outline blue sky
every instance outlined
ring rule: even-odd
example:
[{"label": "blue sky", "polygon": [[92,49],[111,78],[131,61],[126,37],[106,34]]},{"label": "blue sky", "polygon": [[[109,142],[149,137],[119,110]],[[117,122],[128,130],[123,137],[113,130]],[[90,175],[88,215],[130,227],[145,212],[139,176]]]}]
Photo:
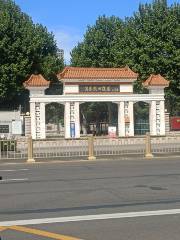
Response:
[{"label": "blue sky", "polygon": [[[83,35],[87,29],[87,25],[93,25],[100,14],[108,16],[114,15],[123,18],[126,16],[131,16],[138,8],[140,2],[142,3],[151,2],[151,0],[86,0],[66,0],[68,1],[60,0],[15,0],[16,4],[17,4],[21,7],[22,11],[27,13],[32,18],[35,23],[40,23],[47,27],[49,31],[53,32],[59,48],[64,49],[65,53],[65,60],[68,64],[70,57],[70,51],[77,43],[83,39]],[[180,2],[180,0],[168,0],[169,5],[175,2]]]}]

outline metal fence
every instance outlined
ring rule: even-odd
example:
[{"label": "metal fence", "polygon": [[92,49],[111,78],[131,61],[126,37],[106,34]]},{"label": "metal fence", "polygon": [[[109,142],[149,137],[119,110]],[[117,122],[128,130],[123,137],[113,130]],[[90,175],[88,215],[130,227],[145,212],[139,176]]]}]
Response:
[{"label": "metal fence", "polygon": [[145,120],[141,119],[136,121],[135,120],[134,131],[136,135],[143,135],[147,133],[147,131],[148,133],[150,128],[149,121],[150,120]]},{"label": "metal fence", "polygon": [[88,143],[87,139],[79,140],[74,140],[76,139],[71,140],[57,139],[50,139],[46,140],[37,140],[33,141],[33,148],[34,158],[38,159],[49,158],[54,159],[58,158],[83,157],[88,156]]},{"label": "metal fence", "polygon": [[0,140],[0,159],[27,159],[28,155],[28,148],[27,139],[21,139],[20,141],[16,140]]},{"label": "metal fence", "polygon": [[[95,138],[91,136],[91,141],[88,140],[88,138],[67,140],[63,139],[57,139],[35,140],[30,139],[32,144],[29,144],[29,140],[27,138],[23,138],[15,140],[0,140],[0,160],[12,159],[27,160],[30,152],[31,154],[31,158],[37,160],[43,160],[50,159],[48,160],[61,159],[86,159],[89,157],[118,156],[137,155],[144,156],[146,152],[146,148],[147,142],[145,137],[131,138],[119,138],[115,139],[103,138]],[[172,153],[180,154],[180,136],[170,136],[168,137],[151,137],[150,141],[152,154],[156,155],[161,154]]]},{"label": "metal fence", "polygon": [[94,148],[95,156],[99,156],[118,155],[137,154],[144,154],[145,150],[145,138],[139,138],[117,139],[98,139],[98,138],[94,140]]},{"label": "metal fence", "polygon": [[152,153],[155,154],[162,153],[160,154],[173,153],[179,153],[180,155],[180,136],[174,137],[170,137],[171,136],[167,137],[155,137],[151,138],[151,143]]}]

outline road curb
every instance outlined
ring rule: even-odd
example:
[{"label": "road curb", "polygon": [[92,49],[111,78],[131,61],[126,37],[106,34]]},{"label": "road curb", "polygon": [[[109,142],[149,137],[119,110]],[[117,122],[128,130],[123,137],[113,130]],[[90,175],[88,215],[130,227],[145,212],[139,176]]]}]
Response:
[{"label": "road curb", "polygon": [[178,155],[168,155],[164,156],[155,156],[152,158],[148,158],[148,159],[142,156],[136,157],[138,156],[132,157],[120,156],[119,158],[117,155],[117,157],[105,158],[97,158],[93,160],[86,159],[68,160],[45,160],[40,161],[36,160],[37,161],[30,163],[32,162],[1,162],[1,159],[0,162],[0,166],[5,165],[23,165],[21,164],[30,165],[43,164],[60,163],[68,163],[66,164],[73,163],[80,163],[78,162],[85,163],[92,163],[104,161],[141,161],[145,160],[148,162],[156,160],[166,160],[170,159],[169,161],[175,160],[179,159],[180,161],[180,156]]}]

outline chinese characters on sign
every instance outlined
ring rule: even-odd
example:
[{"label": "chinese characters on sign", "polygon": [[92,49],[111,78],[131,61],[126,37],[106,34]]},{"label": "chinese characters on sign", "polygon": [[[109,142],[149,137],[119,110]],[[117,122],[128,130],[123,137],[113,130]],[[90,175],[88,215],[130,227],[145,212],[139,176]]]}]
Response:
[{"label": "chinese characters on sign", "polygon": [[35,103],[35,112],[36,126],[36,137],[39,138],[40,138],[40,134],[41,128],[40,130],[41,126],[40,128],[41,124],[40,115],[40,103],[36,102],[38,103]]},{"label": "chinese characters on sign", "polygon": [[70,134],[71,138],[74,138],[75,136],[75,103],[74,102],[70,102]]},{"label": "chinese characters on sign", "polygon": [[118,85],[92,85],[94,86],[90,85],[80,85],[79,87],[79,91],[82,92],[119,92],[120,90],[120,86]]}]

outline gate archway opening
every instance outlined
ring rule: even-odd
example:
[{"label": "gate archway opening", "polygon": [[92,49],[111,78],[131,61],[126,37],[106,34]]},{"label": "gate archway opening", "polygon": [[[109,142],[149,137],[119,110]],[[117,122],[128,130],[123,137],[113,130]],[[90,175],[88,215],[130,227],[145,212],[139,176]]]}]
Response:
[{"label": "gate archway opening", "polygon": [[64,137],[64,105],[59,103],[55,103],[57,102],[53,103],[46,104],[45,108],[46,132],[46,137],[52,138],[55,137]]},{"label": "gate archway opening", "polygon": [[134,105],[134,134],[137,135],[145,135],[147,131],[148,133],[150,130],[149,114],[150,110],[149,111],[150,107],[149,104],[145,102],[136,102]]},{"label": "gate archway opening", "polygon": [[110,102],[85,102],[87,103],[82,103],[80,106],[80,134],[83,135],[92,134],[98,136],[104,136],[108,135],[108,127],[111,126],[115,126],[117,130],[118,122],[118,108],[117,104]]}]

